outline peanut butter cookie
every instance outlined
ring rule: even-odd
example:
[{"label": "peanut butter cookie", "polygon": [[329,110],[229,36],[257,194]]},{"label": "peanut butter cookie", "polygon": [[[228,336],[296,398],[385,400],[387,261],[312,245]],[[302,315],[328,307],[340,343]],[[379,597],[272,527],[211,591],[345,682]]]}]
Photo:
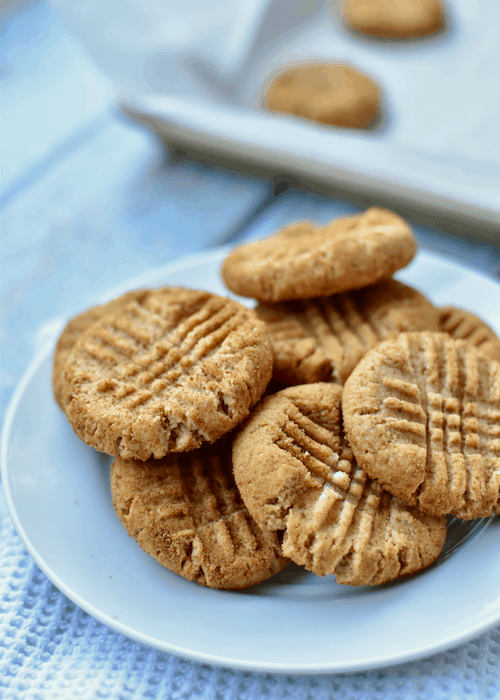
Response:
[{"label": "peanut butter cookie", "polygon": [[315,122],[343,127],[360,128],[367,127],[377,118],[380,98],[380,92],[376,83],[366,75],[344,64],[314,64],[294,67],[279,74],[273,81],[267,91],[265,102],[266,108],[271,111],[298,116]]},{"label": "peanut butter cookie", "polygon": [[440,330],[447,333],[456,339],[462,339],[476,347],[478,353],[490,359],[500,362],[500,340],[492,329],[476,315],[458,308],[447,306],[439,309]]},{"label": "peanut butter cookie", "polygon": [[74,430],[83,441],[101,451],[128,459],[160,458],[168,453],[195,449],[205,442],[213,442],[237,425],[261,396],[272,374],[272,354],[264,323],[258,319],[253,311],[230,299],[206,292],[179,288],[164,288],[148,291],[144,296],[102,316],[84,332],[74,346],[64,371],[63,402],[66,414]]},{"label": "peanut butter cookie", "polygon": [[423,514],[384,491],[379,483],[371,480],[356,462],[342,431],[341,402],[342,389],[339,385],[319,383],[285,389],[261,402],[235,439],[233,449],[233,467],[236,484],[249,511],[261,527],[283,532],[283,554],[318,575],[335,574],[338,582],[351,585],[375,585],[418,571],[431,563],[438,557],[446,537],[445,519]]},{"label": "peanut butter cookie", "polygon": [[356,367],[346,382],[343,397],[343,409],[346,432],[357,461],[370,477],[378,479],[387,490],[407,502],[435,515],[451,514],[466,519],[486,517],[500,511],[500,364],[481,357],[473,346],[443,333],[404,333],[396,338],[382,343],[368,353]]},{"label": "peanut butter cookie", "polygon": [[221,270],[222,278],[230,290],[243,296],[252,297],[263,302],[297,300],[329,295],[367,286],[388,277],[411,261],[416,252],[416,244],[410,228],[405,221],[393,212],[373,206],[360,215],[338,219],[321,228],[310,222],[301,222],[286,227],[270,238],[236,247],[224,260]]},{"label": "peanut butter cookie", "polygon": [[400,39],[422,37],[438,32],[443,26],[443,10],[441,0],[344,0],[341,6],[344,20],[352,29],[363,34],[381,38]]},{"label": "peanut butter cookie", "polygon": [[225,589],[240,589],[259,583],[280,571],[290,561],[281,554],[281,547],[276,533],[261,530],[245,508],[234,482],[231,463],[231,436],[226,436],[212,446],[207,445],[189,454],[169,455],[160,460],[151,459],[145,462],[115,458],[111,470],[111,484],[114,507],[127,531],[143,549],[165,567],[189,580],[214,588]]},{"label": "peanut butter cookie", "polygon": [[354,291],[309,300],[271,304],[259,304],[256,308],[257,315],[265,321],[274,353],[274,378],[286,384],[298,384],[322,381],[332,381],[343,384],[360,359],[379,342],[405,331],[438,330],[438,311],[424,296],[414,289],[391,278],[377,284]]},{"label": "peanut butter cookie", "polygon": [[134,290],[112,300],[106,304],[95,306],[76,316],[69,321],[63,330],[58,340],[55,350],[53,360],[53,386],[54,396],[60,407],[64,409],[62,401],[63,383],[63,375],[66,364],[72,350],[76,342],[83,332],[94,322],[100,318],[103,314],[120,308],[129,302],[140,298],[147,293],[143,290]]}]

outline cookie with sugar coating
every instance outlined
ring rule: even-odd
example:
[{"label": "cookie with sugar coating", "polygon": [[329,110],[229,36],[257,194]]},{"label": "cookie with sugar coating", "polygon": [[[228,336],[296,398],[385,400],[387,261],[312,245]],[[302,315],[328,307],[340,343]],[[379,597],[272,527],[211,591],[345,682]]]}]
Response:
[{"label": "cookie with sugar coating", "polygon": [[233,467],[235,480],[246,506],[261,527],[283,533],[283,554],[318,575],[334,574],[339,583],[353,585],[376,585],[418,571],[432,563],[439,555],[446,537],[446,519],[425,514],[392,496],[376,481],[371,480],[356,462],[342,429],[341,402],[342,388],[335,384],[318,383],[284,389],[260,403],[235,439],[233,447]]},{"label": "cookie with sugar coating", "polygon": [[83,333],[72,350],[64,372],[63,403],[68,420],[79,437],[86,443],[107,454],[143,460],[162,457],[169,452],[187,451],[218,439],[241,422],[261,396],[272,374],[272,353],[264,324],[253,311],[235,301],[203,291],[167,287],[148,291],[144,296],[102,316]]},{"label": "cookie with sugar coating", "polygon": [[265,106],[270,111],[298,116],[319,123],[349,128],[364,128],[373,123],[377,117],[380,99],[380,91],[376,83],[368,76],[345,64],[309,64],[291,68],[282,72],[273,80],[266,93]]},{"label": "cookie with sugar coating", "polygon": [[438,331],[438,310],[420,292],[391,278],[373,285],[349,292],[307,300],[277,303],[259,304],[255,310],[259,317],[265,321],[274,353],[274,363],[273,372],[275,379],[289,385],[322,381],[332,381],[343,384],[360,359],[379,342],[401,332],[425,330]]},{"label": "cookie with sugar coating", "polygon": [[211,446],[207,445],[189,454],[171,454],[160,460],[151,459],[145,462],[115,458],[111,468],[111,486],[114,508],[127,531],[145,551],[165,567],[191,581],[217,589],[243,589],[261,582],[280,571],[290,561],[282,555],[277,533],[260,529],[243,504],[232,475],[231,450],[232,435],[228,435]]},{"label": "cookie with sugar coating", "polygon": [[403,219],[393,212],[373,206],[360,215],[337,219],[323,227],[319,227],[310,222],[300,222],[286,227],[270,238],[236,247],[223,261],[221,272],[223,280],[230,290],[243,296],[252,297],[263,302],[276,302],[326,296],[367,286],[390,276],[399,269],[405,267],[414,258],[417,248],[411,229]]},{"label": "cookie with sugar coating", "polygon": [[373,478],[377,478],[387,490],[407,502],[435,515],[451,514],[459,518],[470,519],[487,517],[500,512],[500,364],[482,357],[473,346],[442,333],[403,333],[377,346],[362,359],[345,383],[342,403],[346,433],[358,463]]},{"label": "cookie with sugar coating", "polygon": [[436,33],[443,28],[443,9],[441,0],[343,0],[341,7],[343,17],[348,26],[361,33],[375,37],[394,39],[402,39],[422,37]]}]

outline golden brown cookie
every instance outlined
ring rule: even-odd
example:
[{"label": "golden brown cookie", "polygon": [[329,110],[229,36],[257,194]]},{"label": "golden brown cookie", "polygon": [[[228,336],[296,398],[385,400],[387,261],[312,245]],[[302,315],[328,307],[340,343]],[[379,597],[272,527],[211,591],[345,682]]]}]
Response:
[{"label": "golden brown cookie", "polygon": [[264,323],[258,319],[253,311],[230,299],[206,292],[179,288],[149,290],[143,297],[104,315],[87,329],[76,343],[67,362],[64,374],[63,405],[73,429],[84,442],[108,454],[137,459],[159,458],[168,453],[195,449],[205,442],[213,442],[238,424],[262,394],[272,374],[272,354]]},{"label": "golden brown cookie", "polygon": [[53,385],[54,397],[61,408],[64,408],[62,402],[62,397],[63,375],[67,360],[76,342],[81,335],[92,323],[100,318],[106,312],[121,308],[129,302],[140,298],[146,293],[145,290],[134,290],[116,298],[105,304],[95,306],[76,316],[69,321],[63,330],[59,338],[54,352],[53,361]]},{"label": "golden brown cookie", "polygon": [[400,39],[422,37],[438,32],[443,26],[443,10],[441,0],[342,0],[341,7],[344,20],[355,31],[368,35],[381,38]]},{"label": "golden brown cookie", "polygon": [[438,330],[438,311],[419,291],[390,278],[374,285],[350,292],[308,300],[273,304],[259,304],[256,308],[257,315],[266,323],[274,354],[274,378],[286,384],[311,383],[321,381],[332,381],[343,384],[360,359],[379,342],[405,331]]},{"label": "golden brown cookie", "polygon": [[240,589],[259,583],[280,571],[290,561],[282,556],[280,544],[275,532],[261,530],[247,511],[236,488],[232,474],[231,451],[231,436],[226,436],[212,446],[207,445],[189,454],[169,455],[160,460],[151,459],[145,462],[115,458],[111,470],[111,484],[114,507],[129,535],[135,538],[142,548],[164,566],[187,579],[213,588]]},{"label": "golden brown cookie", "polygon": [[447,333],[456,339],[462,339],[475,346],[479,354],[483,355],[490,359],[500,362],[500,340],[491,328],[477,316],[471,313],[455,307],[447,306],[439,309],[440,330]]},{"label": "golden brown cookie", "polygon": [[500,364],[481,357],[473,346],[442,333],[407,333],[380,344],[364,357],[346,381],[343,398],[343,410],[346,432],[358,463],[373,478],[377,478],[390,492],[411,504],[436,515],[452,514],[460,518],[470,519],[484,517],[500,512]]},{"label": "golden brown cookie", "polygon": [[222,278],[230,290],[243,296],[252,297],[263,302],[297,300],[329,295],[363,287],[390,276],[411,261],[416,252],[416,244],[409,226],[396,214],[388,210],[372,207],[360,215],[335,220],[323,227],[318,227],[307,221],[288,226],[270,238],[236,247],[225,259],[221,269]]},{"label": "golden brown cookie", "polygon": [[318,383],[286,389],[260,403],[234,441],[233,450],[233,467],[236,484],[249,511],[261,527],[283,532],[283,554],[318,575],[335,574],[339,583],[354,585],[371,585],[383,583],[417,571],[432,563],[439,555],[446,537],[445,519],[424,514],[393,497],[376,482],[369,479],[356,462],[342,431],[341,404],[342,387],[335,384]]},{"label": "golden brown cookie", "polygon": [[299,116],[316,122],[343,127],[360,128],[367,127],[377,118],[380,94],[377,84],[369,77],[347,65],[341,64],[310,64],[295,67],[279,74],[269,86],[265,100],[265,107],[271,111]]}]

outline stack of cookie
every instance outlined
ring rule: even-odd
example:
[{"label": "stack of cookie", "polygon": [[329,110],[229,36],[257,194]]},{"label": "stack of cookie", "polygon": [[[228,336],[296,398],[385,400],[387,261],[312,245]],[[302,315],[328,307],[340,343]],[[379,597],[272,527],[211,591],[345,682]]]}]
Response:
[{"label": "stack of cookie", "polygon": [[[115,510],[131,536],[160,563],[187,579],[216,588],[237,589],[257,584],[281,570],[290,559],[319,575],[335,574],[339,582],[354,585],[379,584],[422,569],[437,559],[446,538],[446,513],[472,519],[499,511],[500,467],[500,364],[500,341],[476,318],[454,309],[439,310],[415,290],[392,279],[390,275],[410,262],[417,249],[409,226],[393,213],[373,207],[360,216],[337,220],[322,229],[304,222],[287,228],[270,239],[237,248],[223,261],[222,276],[230,290],[258,300],[256,310],[207,292],[176,288],[134,291],[71,320],[58,342],[54,359],[54,393],[77,435],[88,444],[115,457],[110,473]],[[284,388],[259,402],[273,374]]]},{"label": "stack of cookie", "polygon": [[77,435],[90,446],[115,457],[110,475],[115,509],[128,531],[146,551],[165,566],[188,579],[216,588],[242,589],[266,579],[287,565],[276,533],[261,530],[246,510],[232,477],[230,432],[244,419],[265,390],[272,374],[272,354],[264,323],[251,310],[233,300],[202,291],[179,288],[134,291],[72,319],[63,332],[55,350],[53,382],[55,397]]}]

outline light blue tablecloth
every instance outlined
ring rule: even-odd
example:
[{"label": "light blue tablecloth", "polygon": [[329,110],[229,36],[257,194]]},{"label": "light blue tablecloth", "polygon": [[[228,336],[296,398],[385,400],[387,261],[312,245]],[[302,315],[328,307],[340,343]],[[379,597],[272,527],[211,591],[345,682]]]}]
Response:
[{"label": "light blue tablecloth", "polygon": [[[2,422],[7,404],[38,343],[59,321],[86,307],[108,289],[149,268],[179,256],[236,237],[262,235],[312,208],[319,218],[352,211],[351,204],[310,194],[290,192],[276,198],[268,180],[185,159],[171,160],[152,136],[114,114],[109,89],[44,4],[31,2],[12,15],[4,43],[3,85],[4,101],[8,106],[0,196],[2,203]],[[327,700],[417,699],[458,700],[500,697],[500,627],[466,644],[430,658],[374,672],[338,676],[298,677],[224,670],[187,661],[133,642],[93,619],[61,594],[37,567],[15,531],[0,492],[0,697],[6,700],[40,700],[112,698],[123,700],[174,698],[217,700],[276,698]],[[500,268],[500,256],[490,247],[466,249],[422,228],[419,233],[422,243],[444,248],[492,275]]]}]

